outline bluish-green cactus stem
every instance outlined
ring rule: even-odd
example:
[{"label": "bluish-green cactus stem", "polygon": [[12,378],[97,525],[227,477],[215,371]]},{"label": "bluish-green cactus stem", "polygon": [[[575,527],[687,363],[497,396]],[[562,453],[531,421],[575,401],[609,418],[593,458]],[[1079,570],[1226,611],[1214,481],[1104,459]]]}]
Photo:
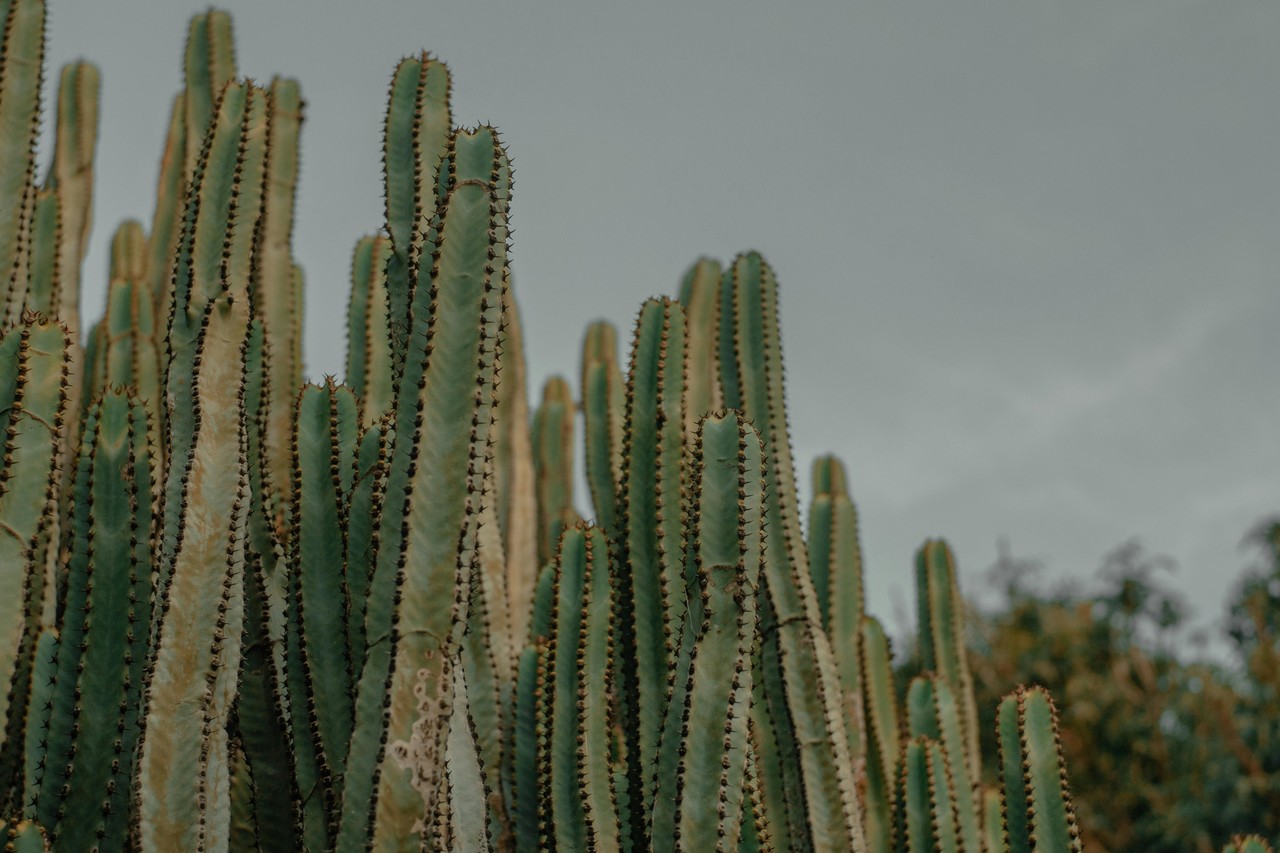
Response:
[{"label": "bluish-green cactus stem", "polygon": [[386,269],[391,253],[391,240],[383,235],[361,238],[353,254],[351,277],[352,287],[348,310],[348,349],[346,367],[346,379],[360,399],[363,425],[367,428],[393,408],[392,350],[389,329],[390,321],[386,274]]},{"label": "bluish-green cactus stem", "polygon": [[957,699],[947,682],[930,672],[914,678],[908,689],[908,730],[911,737],[927,737],[940,743],[950,759],[949,770],[957,774],[951,789],[950,800],[955,811],[962,842],[966,849],[979,850],[982,845],[981,827],[982,823],[981,804],[963,772],[964,767],[959,758],[964,754],[965,745],[962,722]]},{"label": "bluish-green cactus stem", "polygon": [[1084,848],[1069,792],[1058,733],[1056,710],[1048,693],[1041,687],[1020,687],[1002,700],[997,715],[1004,800],[1004,820],[1010,853],[1078,853]]},{"label": "bluish-green cactus stem", "polygon": [[865,797],[866,830],[869,852],[874,853],[888,853],[893,847],[892,807],[900,752],[900,726],[889,641],[879,621],[868,616],[863,618],[859,643],[865,751],[864,755],[867,783]]},{"label": "bluish-green cactus stem", "polygon": [[526,641],[533,590],[538,577],[536,482],[521,322],[508,271],[499,338],[501,375],[496,394],[494,433],[494,508],[506,566],[504,579],[510,648],[513,657]]},{"label": "bluish-green cactus stem", "polygon": [[375,851],[419,844],[423,816],[432,813],[441,792],[439,767],[423,766],[424,757],[439,750],[448,721],[424,732],[418,725],[425,710],[444,700],[452,685],[445,678],[445,663],[456,651],[466,619],[467,586],[475,549],[478,509],[467,496],[481,492],[488,449],[506,254],[509,166],[494,130],[483,128],[453,135],[450,175],[451,189],[441,210],[436,251],[414,293],[414,327],[397,404],[396,436],[386,492],[404,503],[385,508],[366,621],[369,646],[358,689],[355,723],[344,784],[338,848],[371,843]]},{"label": "bluish-green cactus stem", "polygon": [[957,700],[964,737],[964,754],[955,756],[956,770],[966,774],[971,789],[981,784],[981,758],[972,677],[969,670],[965,637],[964,604],[960,594],[955,559],[949,546],[942,540],[927,540],[916,554],[916,582],[919,648],[922,669],[934,671],[950,688]]},{"label": "bluish-green cactus stem", "polygon": [[1267,841],[1257,834],[1247,836],[1235,836],[1223,849],[1222,853],[1272,853],[1273,849]]},{"label": "bluish-green cactus stem", "polygon": [[27,710],[25,703],[37,636],[43,613],[46,560],[57,507],[59,436],[67,418],[69,350],[72,344],[64,327],[38,315],[27,315],[23,322],[6,330],[0,338],[0,439],[4,464],[0,471],[0,617],[0,714],[5,720],[4,742],[0,747],[0,783],[5,791],[20,790],[23,776],[22,753]]},{"label": "bluish-green cactus stem", "polygon": [[719,376],[719,341],[720,283],[723,272],[718,261],[702,257],[687,270],[681,282],[679,300],[685,311],[686,319],[687,381],[686,432],[690,435],[695,434],[698,421],[706,414],[720,409],[724,405]]},{"label": "bluish-green cactus stem", "polygon": [[851,758],[859,760],[865,749],[862,734],[865,727],[860,682],[860,645],[863,619],[865,615],[862,560],[856,508],[849,498],[843,464],[832,455],[815,459],[812,468],[813,493],[808,534],[809,565],[819,609],[834,657],[841,691],[841,703]]},{"label": "bluish-green cactus stem", "polygon": [[692,592],[685,632],[693,636],[688,663],[676,668],[688,676],[676,686],[662,739],[650,831],[650,849],[699,851],[737,848],[746,814],[751,812],[746,781],[752,674],[751,652],[756,641],[756,598],[763,553],[764,492],[762,447],[758,434],[736,412],[710,414],[703,419],[691,463],[690,487],[694,495],[689,521],[691,549],[696,565],[697,588]]},{"label": "bluish-green cactus stem", "polygon": [[291,490],[290,444],[292,439],[294,403],[303,379],[301,330],[297,323],[302,286],[300,270],[296,268],[290,251],[299,163],[299,134],[303,116],[303,102],[297,80],[276,77],[269,86],[268,135],[262,209],[254,274],[251,280],[251,296],[256,313],[263,323],[266,397],[260,422],[264,484],[269,495],[288,495]]},{"label": "bluish-green cactus stem", "polygon": [[[86,61],[68,63],[61,69],[57,98],[53,163],[45,187],[57,194],[59,229],[56,297],[52,312],[65,324],[75,340],[79,340],[80,314],[81,268],[87,247],[92,221],[94,165],[99,123],[98,119],[101,83],[98,69]],[[74,361],[73,377],[79,374],[79,362]]]},{"label": "bluish-green cactus stem", "polygon": [[393,250],[387,264],[387,295],[394,375],[398,378],[405,364],[413,323],[412,300],[414,268],[429,263],[435,247],[422,244],[431,221],[445,196],[437,195],[441,182],[440,164],[450,145],[451,112],[450,107],[451,82],[448,67],[424,53],[403,59],[395,71],[391,85],[384,129],[383,161],[385,184],[385,219]]},{"label": "bluish-green cactus stem", "polygon": [[27,218],[34,201],[34,154],[40,114],[40,98],[44,52],[44,28],[46,12],[44,0],[7,0],[0,9],[3,39],[0,49],[0,295],[0,327],[19,322],[24,302],[26,277],[21,271],[27,246]]},{"label": "bluish-green cactus stem", "polygon": [[841,691],[830,646],[821,628],[821,619],[808,570],[808,558],[799,520],[796,488],[785,409],[777,301],[777,283],[771,268],[756,252],[738,256],[723,277],[721,304],[720,376],[726,404],[742,410],[759,431],[765,446],[767,491],[766,559],[763,585],[769,596],[760,616],[765,643],[761,656],[767,706],[759,710],[770,718],[761,728],[773,730],[772,748],[799,757],[782,765],[766,754],[760,757],[766,783],[774,766],[789,775],[791,810],[778,798],[782,790],[765,786],[766,806],[777,815],[800,812],[787,821],[800,846],[863,851],[865,843],[840,699]]},{"label": "bluish-green cactus stem", "polygon": [[38,818],[49,831],[55,850],[124,849],[128,843],[130,803],[140,701],[152,602],[152,558],[150,538],[157,460],[150,447],[148,410],[134,394],[118,387],[109,390],[88,410],[76,474],[72,545],[46,742],[45,767],[38,797]]},{"label": "bluish-green cactus stem", "polygon": [[570,387],[562,377],[553,376],[544,385],[541,403],[534,415],[531,434],[538,516],[538,561],[544,565],[552,560],[562,532],[579,520],[573,505],[574,467],[574,404]]},{"label": "bluish-green cactus stem", "polygon": [[581,379],[582,403],[584,418],[585,469],[597,523],[610,531],[616,531],[618,490],[623,464],[622,448],[625,389],[618,361],[616,328],[609,321],[599,320],[589,325],[583,343]]},{"label": "bluish-green cactus stem", "polygon": [[680,304],[666,298],[648,300],[642,307],[637,320],[627,385],[623,447],[623,469],[618,496],[617,544],[622,568],[618,573],[619,637],[621,684],[624,712],[623,728],[634,755],[628,755],[629,820],[633,832],[649,824],[658,749],[672,688],[671,678],[685,618],[686,601],[684,520],[685,500],[683,457],[685,450],[684,417],[684,315]]},{"label": "bluish-green cactus stem", "polygon": [[338,799],[353,722],[353,663],[351,659],[347,621],[352,609],[345,580],[346,531],[340,523],[355,474],[359,414],[352,390],[328,381],[323,386],[309,385],[297,396],[292,455],[292,531],[289,549],[290,605],[298,611],[289,621],[297,623],[298,664],[289,670],[295,750],[303,750],[299,738],[306,736],[317,766],[319,790],[310,799],[325,811],[324,822],[307,821],[307,844],[328,846],[330,825],[336,825]]},{"label": "bluish-green cactus stem", "polygon": [[269,93],[248,84],[227,85],[195,173],[174,280],[177,288],[169,334],[171,355],[166,380],[171,450],[164,501],[164,534],[159,559],[154,664],[148,684],[139,773],[139,832],[143,851],[227,844],[230,816],[227,729],[214,723],[229,714],[237,691],[244,606],[247,521],[249,503],[247,418],[245,409],[246,357],[251,322],[250,281],[264,182]]},{"label": "bluish-green cactus stem", "polygon": [[929,737],[917,736],[906,742],[899,760],[900,770],[896,786],[894,848],[897,853],[957,853],[963,849],[955,817],[955,808],[948,757],[942,745]]}]

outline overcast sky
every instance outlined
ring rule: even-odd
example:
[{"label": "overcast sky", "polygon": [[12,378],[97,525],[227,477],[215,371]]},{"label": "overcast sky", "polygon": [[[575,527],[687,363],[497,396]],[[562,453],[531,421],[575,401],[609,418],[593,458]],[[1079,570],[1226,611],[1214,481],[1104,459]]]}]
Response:
[{"label": "overcast sky", "polygon": [[[946,536],[956,548],[966,589],[975,593],[1004,536],[1016,555],[1042,558],[1050,578],[1092,578],[1104,553],[1131,537],[1179,562],[1178,582],[1203,620],[1215,619],[1245,558],[1238,542],[1259,516],[1280,511],[1280,88],[1280,5],[1273,0],[1089,0],[758,2],[232,2],[240,73],[265,80],[278,73],[300,78],[307,103],[294,251],[307,272],[307,373],[342,373],[350,247],[382,224],[380,138],[388,81],[398,58],[426,47],[453,69],[455,122],[497,124],[516,167],[513,265],[536,397],[547,375],[577,376],[580,335],[588,321],[604,316],[626,331],[644,297],[675,292],[682,271],[701,254],[727,260],[743,249],[760,249],[779,274],[793,444],[799,465],[828,450],[846,459],[861,520],[871,610],[893,622],[895,601],[911,605],[911,555],[925,536]],[[86,270],[85,315],[101,315],[110,231],[125,216],[149,223],[168,106],[178,87],[187,17],[202,7],[171,2],[50,0],[49,71],[77,56],[98,62],[104,76],[95,227]]]}]

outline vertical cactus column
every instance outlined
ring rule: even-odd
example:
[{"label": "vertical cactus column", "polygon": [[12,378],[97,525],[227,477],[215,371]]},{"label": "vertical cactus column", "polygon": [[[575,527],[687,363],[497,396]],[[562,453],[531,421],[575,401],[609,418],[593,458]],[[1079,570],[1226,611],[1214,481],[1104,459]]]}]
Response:
[{"label": "vertical cactus column", "polygon": [[841,703],[851,758],[859,764],[864,760],[863,732],[865,727],[861,698],[860,657],[862,622],[865,616],[862,561],[856,509],[849,497],[843,464],[829,456],[816,459],[812,468],[813,497],[809,517],[808,543],[810,570],[823,626],[832,647],[841,693]]},{"label": "vertical cactus column", "polygon": [[[821,629],[821,619],[808,569],[809,562],[800,528],[794,473],[784,403],[776,282],[772,271],[757,253],[741,254],[725,273],[722,289],[721,381],[727,405],[742,409],[760,431],[765,447],[767,526],[764,585],[769,598],[761,613],[763,701],[754,707],[762,737],[760,760],[766,807],[775,822],[774,842],[781,851],[791,849],[788,833],[801,848],[862,851],[865,843],[840,699],[841,691],[829,642]],[[799,755],[798,763],[781,757],[792,753]]]},{"label": "vertical cactus column", "polygon": [[435,813],[446,784],[438,758],[446,744],[452,683],[448,668],[456,655],[467,616],[468,581],[473,570],[485,461],[488,452],[506,255],[509,166],[493,129],[455,133],[442,170],[448,189],[436,228],[435,250],[413,292],[412,327],[397,405],[396,432],[387,492],[400,505],[384,507],[377,566],[371,583],[366,625],[370,643],[358,687],[355,727],[348,756],[338,846],[339,850],[371,843],[376,851],[423,844],[426,817]]},{"label": "vertical cactus column", "polygon": [[0,610],[0,709],[5,720],[4,742],[0,747],[0,785],[5,793],[21,787],[23,742],[27,711],[23,698],[27,696],[45,589],[44,569],[57,509],[59,470],[60,432],[67,417],[69,351],[72,345],[64,327],[43,317],[29,314],[22,323],[5,331],[0,340],[0,439],[3,443],[3,466],[0,470]]},{"label": "vertical cactus column", "polygon": [[586,460],[585,469],[597,522],[608,531],[616,531],[616,504],[623,462],[622,446],[625,397],[625,389],[618,363],[616,329],[611,323],[601,320],[590,324],[584,338],[582,356],[581,384]]},{"label": "vertical cactus column", "polygon": [[230,832],[230,758],[226,722],[236,695],[243,625],[245,555],[249,501],[245,369],[251,317],[250,280],[262,209],[270,94],[244,83],[225,87],[195,172],[174,279],[176,287],[169,338],[170,361],[166,378],[171,451],[165,491],[154,656],[146,691],[146,709],[138,780],[139,837],[144,851],[225,846]]},{"label": "vertical cactus column", "polygon": [[679,304],[666,298],[643,304],[637,322],[626,392],[626,414],[623,443],[623,469],[618,496],[619,613],[621,690],[624,700],[624,728],[633,754],[628,755],[628,791],[632,831],[650,824],[659,743],[671,696],[671,678],[686,611],[684,512],[684,313]]},{"label": "vertical cactus column", "polygon": [[689,549],[696,566],[696,588],[691,592],[680,655],[676,683],[659,752],[648,850],[738,850],[741,832],[752,811],[747,782],[749,708],[752,685],[752,650],[756,643],[756,598],[763,555],[764,489],[761,442],[757,433],[736,413],[714,413],[703,419],[690,459]]},{"label": "vertical cactus column", "polygon": [[1039,687],[1019,688],[1001,701],[997,716],[1005,810],[1003,818],[1009,853],[1079,853],[1083,848],[1063,765],[1056,710],[1047,692]]},{"label": "vertical cactus column", "polygon": [[25,301],[26,279],[25,269],[28,234],[28,218],[34,205],[34,152],[39,123],[44,44],[45,0],[10,0],[0,7],[3,43],[0,47],[0,277],[0,295],[0,327],[20,322]]},{"label": "vertical cactus column", "polygon": [[553,560],[562,532],[580,519],[573,507],[574,471],[574,403],[570,387],[562,377],[553,376],[545,384],[540,405],[534,415],[531,432],[538,525],[538,561],[541,566]]},{"label": "vertical cactus column", "polygon": [[78,498],[73,509],[70,565],[55,669],[48,692],[48,716],[40,741],[40,782],[34,786],[40,823],[49,830],[55,850],[124,849],[128,846],[130,802],[152,594],[152,506],[156,496],[157,459],[151,445],[148,409],[133,393],[117,387],[107,391],[88,411],[74,484]]}]

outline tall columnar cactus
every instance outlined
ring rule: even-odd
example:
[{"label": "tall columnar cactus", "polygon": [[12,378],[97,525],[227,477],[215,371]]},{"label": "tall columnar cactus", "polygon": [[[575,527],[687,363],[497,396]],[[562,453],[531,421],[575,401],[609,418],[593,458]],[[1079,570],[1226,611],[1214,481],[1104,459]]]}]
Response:
[{"label": "tall columnar cactus", "polygon": [[302,385],[302,271],[290,248],[302,104],[297,83],[277,77],[267,89],[237,80],[229,16],[213,9],[191,20],[181,92],[173,102],[150,231],[128,222],[113,237],[106,314],[90,331],[79,377],[79,272],[89,224],[98,81],[92,66],[75,63],[61,74],[53,164],[42,187],[33,178],[45,10],[41,0],[7,0],[0,62],[0,434],[5,444],[0,479],[0,717],[0,846],[16,850],[647,850],[826,851],[1079,849],[1046,694],[1020,689],[1000,708],[1004,789],[983,789],[954,561],[943,542],[928,541],[917,558],[923,669],[899,710],[887,637],[865,612],[856,518],[843,469],[833,457],[817,462],[807,541],[802,533],[784,404],[775,276],[759,254],[693,264],[673,298],[643,304],[625,372],[610,323],[594,323],[584,341],[579,388],[595,525],[573,512],[574,392],[555,378],[532,418],[507,251],[511,164],[494,128],[451,129],[449,70],[424,53],[401,61],[392,80],[384,137],[386,210],[381,232],[356,244],[348,316],[347,384]]},{"label": "tall columnar cactus", "polygon": [[30,710],[40,718],[36,771],[28,786],[40,823],[48,830],[55,850],[120,849],[127,847],[135,747],[139,731],[139,712],[152,604],[152,508],[157,495],[158,458],[151,447],[150,413],[139,398],[117,386],[105,392],[88,410],[74,483],[78,497],[72,520],[73,542],[58,647],[43,704]]},{"label": "tall columnar cactus", "polygon": [[439,214],[431,266],[421,266],[411,311],[413,329],[397,402],[396,433],[387,493],[403,503],[384,512],[377,566],[371,583],[366,628],[371,639],[358,687],[355,722],[344,785],[338,847],[345,848],[371,841],[375,849],[395,849],[423,840],[422,813],[432,813],[448,790],[437,761],[447,738],[451,666],[466,622],[467,586],[475,553],[480,494],[488,446],[504,281],[509,167],[493,130],[484,128],[452,135],[443,169],[449,188]]},{"label": "tall columnar cactus", "polygon": [[[769,599],[761,614],[763,640],[760,661],[764,701],[752,708],[757,715],[764,798],[772,814],[785,817],[785,825],[798,846],[863,851],[865,838],[855,790],[846,724],[840,709],[840,687],[829,642],[821,629],[821,618],[808,569],[807,549],[800,529],[794,473],[785,411],[777,309],[777,283],[772,271],[757,253],[738,256],[723,277],[721,304],[721,378],[726,404],[741,408],[759,429],[766,449],[767,513],[766,561],[763,576]],[[791,849],[778,832],[774,834],[779,849]],[[794,752],[799,761],[784,758]]]},{"label": "tall columnar cactus", "polygon": [[0,785],[4,786],[4,802],[13,808],[13,791],[22,777],[22,751],[28,710],[22,700],[28,694],[33,656],[42,617],[46,582],[44,569],[54,527],[61,474],[59,468],[60,434],[67,417],[69,351],[72,345],[64,327],[41,316],[29,315],[18,325],[10,328],[0,338],[0,439],[3,443],[3,468],[0,472],[0,525],[5,532],[0,538],[0,640],[5,645],[0,651],[0,707],[6,720],[3,743],[0,747]]},{"label": "tall columnar cactus", "polygon": [[1004,792],[1006,837],[1010,853],[1029,851],[1052,853],[1078,853],[1083,847],[1068,788],[1058,732],[1057,714],[1051,699],[1042,688],[1019,688],[1002,701],[998,713],[1001,765]]},{"label": "tall columnar cactus", "polygon": [[862,734],[866,725],[863,719],[860,670],[862,622],[865,614],[862,561],[856,510],[849,497],[843,465],[832,456],[815,460],[812,470],[813,497],[809,517],[809,567],[823,625],[831,644],[839,682],[842,711],[852,759],[856,762],[863,760],[864,748]]},{"label": "tall columnar cactus", "polygon": [[235,700],[240,663],[249,493],[245,399],[245,363],[251,316],[250,280],[264,186],[269,93],[240,82],[226,86],[195,172],[176,271],[167,388],[170,448],[160,548],[153,664],[148,681],[139,774],[138,831],[144,851],[225,846],[230,832],[229,747],[225,722]]},{"label": "tall columnar cactus", "polygon": [[582,348],[581,391],[584,424],[583,428],[586,459],[585,469],[597,522],[607,530],[614,531],[617,525],[616,503],[623,465],[623,438],[625,387],[618,361],[616,328],[610,322],[601,320],[593,323],[587,329]]},{"label": "tall columnar cactus", "polygon": [[0,283],[5,285],[0,322],[7,326],[20,321],[24,303],[30,214],[35,202],[34,155],[39,121],[44,49],[45,0],[10,0],[0,7],[3,18],[3,43],[0,52],[0,277]]}]

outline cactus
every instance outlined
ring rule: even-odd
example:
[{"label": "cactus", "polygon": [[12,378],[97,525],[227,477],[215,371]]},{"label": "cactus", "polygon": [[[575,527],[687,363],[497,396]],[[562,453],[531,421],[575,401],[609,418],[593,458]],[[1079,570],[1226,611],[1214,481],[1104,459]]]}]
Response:
[{"label": "cactus", "polygon": [[31,787],[36,789],[37,814],[56,850],[82,850],[99,843],[107,849],[124,849],[128,835],[129,801],[151,606],[152,560],[150,537],[158,461],[150,446],[149,412],[136,396],[117,387],[106,392],[88,411],[75,479],[76,494],[84,497],[74,508],[73,543],[63,618],[47,700],[52,707],[42,731],[41,771]]},{"label": "cactus", "polygon": [[[1060,851],[1081,849],[1048,694],[1020,687],[999,706],[1000,788],[985,787],[955,559],[942,540],[927,540],[916,557],[921,673],[898,702],[888,638],[865,608],[857,518],[843,466],[832,456],[816,461],[807,535],[802,529],[784,401],[776,277],[758,253],[694,263],[673,298],[643,304],[625,371],[612,324],[595,322],[585,336],[577,391],[555,377],[532,418],[508,253],[511,165],[494,128],[452,128],[449,69],[425,53],[401,61],[393,76],[384,132],[385,222],[352,255],[346,383],[302,384],[302,273],[291,247],[302,103],[297,83],[278,77],[266,89],[238,80],[228,15],[212,10],[193,18],[187,38],[184,88],[173,102],[149,233],[129,222],[114,235],[106,311],[79,352],[78,289],[91,200],[98,74],[82,62],[61,72],[54,165],[38,187],[32,155],[40,95],[44,3],[9,0],[0,59],[0,261],[7,271],[0,336],[0,523],[0,627],[5,729],[0,751],[0,841],[7,849],[426,850]],[[594,524],[573,510],[573,437],[580,408]],[[1263,840],[1240,838],[1226,850],[1266,850]]]},{"label": "cactus", "polygon": [[1019,688],[1001,702],[998,719],[1008,849],[1013,853],[1025,851],[1079,851],[1083,849],[1062,763],[1056,711],[1048,694],[1040,688]]}]

